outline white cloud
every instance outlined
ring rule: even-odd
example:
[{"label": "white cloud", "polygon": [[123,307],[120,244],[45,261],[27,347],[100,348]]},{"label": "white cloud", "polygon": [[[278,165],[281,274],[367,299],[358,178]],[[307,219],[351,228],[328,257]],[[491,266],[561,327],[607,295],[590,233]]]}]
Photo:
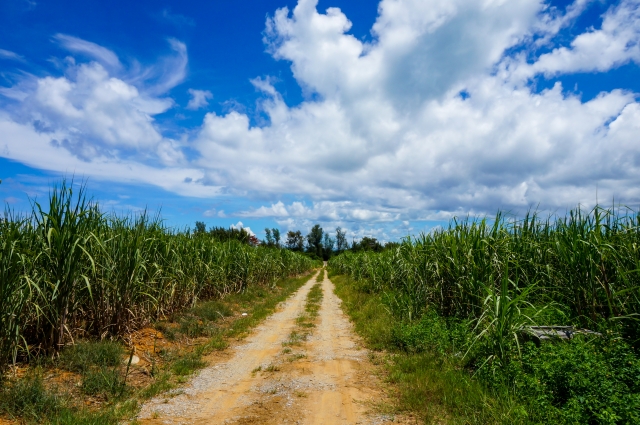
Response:
[{"label": "white cloud", "polygon": [[195,26],[195,22],[192,18],[176,13],[172,13],[170,9],[166,8],[162,10],[162,11],[160,16],[165,20],[170,23],[178,27],[191,26]]},{"label": "white cloud", "polygon": [[[543,208],[571,207],[578,203],[592,204],[597,190],[600,198],[636,204],[640,199],[640,146],[637,142],[640,107],[635,94],[623,89],[606,91],[587,102],[565,91],[560,83],[539,93],[529,84],[531,77],[589,71],[605,72],[630,61],[638,61],[638,0],[625,0],[607,10],[600,28],[586,30],[564,46],[556,45],[559,31],[571,25],[589,5],[589,0],[578,0],[563,11],[550,8],[541,0],[381,0],[371,42],[364,42],[349,34],[350,20],[336,7],[318,13],[316,0],[300,0],[294,10],[280,9],[267,20],[265,35],[268,51],[277,59],[287,61],[306,96],[300,105],[287,106],[270,76],[250,80],[263,96],[257,107],[269,120],[255,126],[248,115],[237,110],[224,114],[208,113],[191,139],[178,141],[166,138],[153,117],[174,105],[165,93],[186,79],[188,64],[186,44],[170,39],[172,55],[147,68],[133,66],[127,71],[117,71],[109,50],[73,39],[58,40],[70,51],[92,57],[93,63],[71,64],[64,76],[35,77],[0,92],[14,103],[5,109],[0,124],[15,133],[1,142],[0,154],[43,168],[63,170],[72,165],[95,175],[144,181],[194,196],[213,196],[221,192],[266,199],[264,206],[234,214],[243,217],[273,217],[285,226],[308,226],[314,221],[347,225],[355,235],[389,236],[384,224],[397,221],[440,220],[456,215],[493,213],[496,209],[522,210],[539,205]],[[190,108],[204,107],[211,93],[191,89]],[[283,204],[292,195],[309,201]],[[38,154],[24,148],[21,134]],[[183,155],[186,144],[199,155]],[[225,214],[211,210],[204,214]]]},{"label": "white cloud", "polygon": [[284,204],[280,201],[275,204],[273,204],[269,207],[262,206],[257,209],[249,211],[241,212],[235,214],[239,216],[250,217],[287,217],[289,214]]},{"label": "white cloud", "polygon": [[541,55],[536,62],[529,67],[523,67],[530,76],[541,72],[550,77],[559,73],[578,72],[590,72],[594,71],[603,72],[631,61],[640,64],[640,2],[636,0],[623,0],[619,5],[612,7],[604,14],[601,28],[591,30],[579,35],[571,41],[570,46],[554,48],[550,53]]},{"label": "white cloud", "polygon": [[[164,112],[174,105],[171,99],[157,96],[152,93],[161,93],[185,77],[186,46],[178,41],[171,40],[171,48],[177,52],[175,61],[165,57],[158,66],[152,66],[135,75],[135,67],[130,71],[123,71],[119,60],[113,52],[91,42],[58,34],[55,38],[70,51],[87,54],[95,60],[87,63],[69,62],[64,76],[58,77],[49,76],[39,77],[28,75],[11,88],[4,88],[0,94],[19,102],[5,109],[5,115],[15,122],[46,136],[49,144],[68,151],[77,157],[88,162],[104,157],[114,160],[127,158],[145,162],[153,158],[159,165],[174,166],[185,165],[180,143],[163,137],[154,122],[153,116]],[[170,72],[158,81],[149,75],[177,67],[177,72]],[[21,140],[7,140],[16,147],[13,151],[20,151]],[[150,80],[150,84],[145,85],[143,81]],[[66,168],[65,163],[56,166]],[[46,168],[57,167],[53,164]],[[172,62],[179,64],[168,66]]]},{"label": "white cloud", "polygon": [[307,206],[304,202],[294,201],[288,206],[280,201],[268,207],[262,206],[256,209],[236,213],[237,216],[248,217],[275,217],[281,219],[286,217],[299,218],[306,220],[335,221],[341,221],[345,222],[352,221],[382,222],[396,220],[400,214],[396,212],[373,210],[367,209],[366,205],[359,205],[350,201],[342,201],[338,202],[330,201],[313,202],[311,206]]},{"label": "white cloud", "polygon": [[[204,186],[195,182],[203,177],[202,170],[186,167],[152,167],[139,162],[101,156],[94,157],[89,162],[75,156],[70,151],[60,147],[58,143],[54,143],[56,135],[61,133],[45,133],[36,131],[32,125],[17,123],[3,113],[0,116],[0,134],[4,135],[0,143],[0,155],[36,168],[45,170],[58,171],[79,176],[90,176],[103,180],[139,183],[157,186],[172,192],[181,193],[186,196],[203,197],[214,197],[220,193],[220,187]],[[17,139],[21,143],[12,143]]]},{"label": "white cloud", "polygon": [[[547,208],[593,202],[597,190],[623,200],[637,200],[640,195],[634,182],[640,170],[633,160],[640,152],[630,135],[635,129],[627,117],[635,114],[633,93],[614,90],[588,102],[564,93],[560,85],[537,94],[523,83],[505,50],[517,45],[528,45],[537,31],[550,38],[586,8],[583,0],[569,7],[564,15],[546,9],[541,1],[509,2],[382,0],[380,14],[373,29],[377,39],[366,44],[346,33],[351,23],[338,9],[328,9],[325,14],[317,13],[315,0],[301,0],[292,12],[281,8],[267,23],[266,40],[274,57],[290,61],[296,79],[307,92],[320,95],[319,100],[308,100],[295,107],[287,107],[273,86],[262,80],[253,83],[267,95],[260,108],[269,115],[270,125],[251,128],[248,117],[235,111],[223,116],[208,113],[196,144],[203,157],[200,161],[212,182],[258,192],[303,194],[319,200],[354,199],[366,208],[335,213],[353,219],[376,220],[372,210],[391,220],[397,217],[387,207],[407,217],[425,216],[425,211],[494,211],[498,208],[526,208],[540,204]],[[606,14],[603,32],[609,29],[611,16],[621,16],[628,2]],[[286,217],[272,210],[274,205],[243,213]],[[628,40],[628,30],[610,33],[614,39]],[[457,94],[463,88],[471,97],[465,100]],[[596,59],[597,51],[586,54]],[[308,209],[307,217],[317,216]],[[613,131],[618,125],[625,131]]]},{"label": "white cloud", "polygon": [[24,57],[14,52],[3,49],[0,49],[0,59],[5,59],[19,61],[21,62],[24,61]]},{"label": "white cloud", "polygon": [[89,159],[98,155],[107,155],[116,156],[123,153],[136,152],[146,155],[160,146],[163,138],[153,124],[153,115],[166,111],[173,103],[169,100],[149,97],[143,94],[135,87],[117,78],[111,77],[102,65],[94,62],[73,67],[74,78],[60,77],[46,77],[28,81],[25,85],[32,84],[33,90],[25,90],[28,94],[21,103],[21,109],[12,111],[18,120],[34,122],[34,127],[40,131],[52,134],[59,144],[81,158]]},{"label": "white cloud", "polygon": [[188,89],[188,93],[191,95],[191,99],[190,99],[186,108],[191,110],[195,110],[199,109],[208,105],[208,99],[211,99],[213,96],[211,92],[204,90]]},{"label": "white cloud", "polygon": [[[149,76],[167,69],[168,58],[163,59],[160,63],[140,71],[135,66],[130,70],[124,70],[118,58],[109,50],[90,42],[59,34],[56,39],[72,52],[87,54],[92,60],[87,62],[68,61],[64,76],[52,76],[38,77],[26,74],[16,85],[0,91],[6,98],[0,111],[0,131],[3,135],[0,145],[0,155],[37,168],[108,180],[149,184],[188,196],[211,197],[221,192],[219,187],[200,183],[205,176],[203,171],[188,164],[182,152],[181,142],[164,137],[154,121],[154,116],[167,110],[174,104],[171,99],[148,94],[157,90],[158,81],[166,87],[170,85],[167,81],[180,81],[174,76],[159,80]],[[179,50],[177,63],[185,62],[186,46],[174,40],[171,48]],[[184,74],[186,66],[180,65],[178,74]]]},{"label": "white cloud", "polygon": [[243,229],[251,236],[255,236],[255,233],[248,227],[244,226],[244,225],[240,220],[237,224],[233,224],[229,227],[232,229],[239,229],[237,230]]},{"label": "white cloud", "polygon": [[65,49],[71,52],[84,54],[106,66],[116,69],[121,67],[121,64],[116,54],[112,51],[102,46],[73,36],[62,34],[56,34],[53,38]]},{"label": "white cloud", "polygon": [[216,210],[215,208],[211,208],[209,209],[204,211],[203,216],[207,217],[211,217],[226,218],[226,214],[225,214],[224,210]]},{"label": "white cloud", "polygon": [[188,57],[186,44],[174,38],[170,38],[167,40],[174,54],[164,57],[158,66],[153,68],[152,74],[157,73],[157,80],[155,85],[148,90],[151,94],[160,95],[165,93],[179,84],[183,82],[187,75]]}]

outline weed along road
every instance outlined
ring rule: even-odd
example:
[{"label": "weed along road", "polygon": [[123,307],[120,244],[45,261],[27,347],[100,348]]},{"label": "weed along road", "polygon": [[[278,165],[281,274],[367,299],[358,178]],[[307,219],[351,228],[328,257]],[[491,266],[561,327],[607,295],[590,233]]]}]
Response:
[{"label": "weed along road", "polygon": [[340,308],[340,301],[334,293],[333,284],[322,269],[281,306],[275,313],[253,331],[247,338],[231,349],[230,355],[223,361],[214,362],[178,390],[157,397],[143,406],[138,420],[144,424],[362,424],[384,423],[386,419],[373,413],[374,404],[384,397],[378,380],[373,374],[366,351],[358,346],[349,321]]}]

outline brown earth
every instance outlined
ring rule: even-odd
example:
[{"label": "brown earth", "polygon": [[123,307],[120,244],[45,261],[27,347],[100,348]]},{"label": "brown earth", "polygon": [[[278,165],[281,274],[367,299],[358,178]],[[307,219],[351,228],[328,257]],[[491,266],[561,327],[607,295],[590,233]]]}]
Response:
[{"label": "brown earth", "polygon": [[310,289],[316,282],[313,277],[245,340],[230,350],[228,355],[209,359],[211,366],[203,370],[181,389],[159,396],[144,405],[139,416],[139,423],[147,425],[176,424],[373,424],[406,422],[400,418],[380,414],[378,407],[387,399],[376,373],[376,366],[369,361],[368,352],[360,346],[349,321],[340,308],[340,300],[334,293],[334,287],[323,270],[324,278],[322,282],[323,298],[316,324],[305,341],[291,344],[290,333],[299,329],[295,320],[304,313],[305,300]]}]

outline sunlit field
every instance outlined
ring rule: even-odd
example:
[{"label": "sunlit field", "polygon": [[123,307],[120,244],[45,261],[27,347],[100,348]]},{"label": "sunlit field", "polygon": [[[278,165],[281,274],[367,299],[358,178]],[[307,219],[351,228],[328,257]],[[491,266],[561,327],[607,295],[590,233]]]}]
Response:
[{"label": "sunlit field", "polygon": [[0,222],[0,364],[3,368],[12,362],[46,354],[54,354],[78,338],[96,338],[101,339],[124,336],[148,323],[195,304],[199,300],[216,299],[232,293],[240,293],[253,285],[268,287],[281,278],[302,273],[311,269],[312,259],[288,250],[258,247],[247,242],[248,235],[240,231],[221,232],[224,236],[171,229],[165,225],[160,216],[144,213],[121,216],[106,212],[88,198],[82,186],[62,183],[52,189],[46,205],[34,201],[31,214],[21,215],[7,210]]},{"label": "sunlit field", "polygon": [[[346,275],[336,279],[356,323],[372,346],[405,353],[397,362],[391,379],[405,386],[404,401],[406,408],[420,410],[431,419],[454,412],[478,423],[638,423],[640,419],[640,361],[638,357],[640,306],[640,218],[635,210],[595,208],[590,211],[572,210],[566,216],[542,218],[532,213],[517,221],[500,214],[493,220],[455,220],[446,228],[392,245],[381,251],[346,252],[329,260],[332,275]],[[412,381],[424,367],[439,370],[417,382]],[[536,326],[569,326],[556,335],[546,328]],[[443,404],[443,412],[434,413],[433,404]]]}]

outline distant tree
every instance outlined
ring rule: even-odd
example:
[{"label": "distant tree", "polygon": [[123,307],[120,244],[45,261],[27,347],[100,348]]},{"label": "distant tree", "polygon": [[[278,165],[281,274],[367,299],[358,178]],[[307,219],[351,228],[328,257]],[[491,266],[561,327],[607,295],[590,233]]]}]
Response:
[{"label": "distant tree", "polygon": [[323,239],[323,258],[325,261],[329,259],[333,253],[333,249],[335,244],[335,240],[334,239],[330,237],[328,233],[325,233]]},{"label": "distant tree", "polygon": [[307,236],[308,252],[314,253],[317,257],[322,258],[323,256],[322,248],[323,234],[323,230],[318,223],[312,227],[310,232]]},{"label": "distant tree", "polygon": [[208,234],[212,237],[222,242],[227,242],[231,240],[235,240],[239,241],[243,243],[249,243],[250,235],[246,230],[242,228],[238,229],[234,228],[214,227],[209,230]]},{"label": "distant tree", "polygon": [[[258,246],[260,243],[259,239],[254,235],[250,235],[248,238],[248,243],[253,246]],[[244,230],[243,228],[242,230]]]},{"label": "distant tree", "polygon": [[196,226],[195,233],[198,234],[204,234],[206,231],[206,225],[204,222],[200,221],[196,221],[195,226]]},{"label": "distant tree", "polygon": [[280,247],[280,243],[281,237],[280,230],[276,228],[273,228],[272,231],[273,237],[275,244],[278,248]]},{"label": "distant tree", "polygon": [[341,227],[337,227],[336,230],[336,236],[337,252],[341,252],[348,248],[348,243],[346,237],[346,232],[341,229]]},{"label": "distant tree", "polygon": [[392,249],[396,249],[396,248],[400,247],[401,244],[397,242],[387,242],[384,246],[384,250]]},{"label": "distant tree", "polygon": [[301,232],[299,231],[288,231],[287,236],[286,245],[288,249],[295,251],[303,251],[304,247],[304,238]]},{"label": "distant tree", "polygon": [[365,236],[358,242],[353,241],[352,248],[350,248],[354,251],[372,251],[379,252],[383,250],[383,246],[378,242],[376,238],[369,237]]},{"label": "distant tree", "polygon": [[269,246],[274,246],[274,240],[271,231],[271,229],[267,228],[265,228],[266,245]]}]

